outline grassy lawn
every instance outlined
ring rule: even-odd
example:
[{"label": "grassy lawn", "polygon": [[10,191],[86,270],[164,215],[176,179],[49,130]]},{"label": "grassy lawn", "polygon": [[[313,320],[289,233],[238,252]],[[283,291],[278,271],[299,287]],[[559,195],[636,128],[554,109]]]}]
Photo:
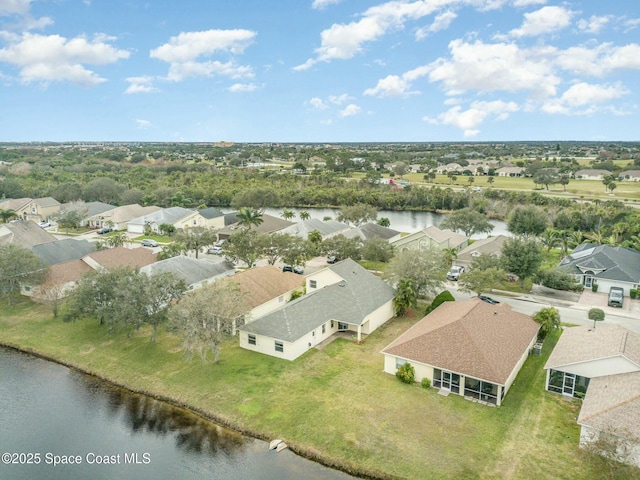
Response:
[{"label": "grassy lawn", "polygon": [[160,243],[171,243],[172,239],[170,237],[156,234],[154,235],[143,235],[133,238],[133,240],[138,241],[140,241],[144,239],[151,239],[156,241]]},{"label": "grassy lawn", "polygon": [[[185,363],[177,338],[164,331],[159,334],[158,344],[150,344],[148,330],[128,339],[124,334],[109,335],[93,320],[65,323],[53,319],[47,309],[24,300],[19,305],[4,309],[0,322],[0,341],[29,348],[141,391],[153,392],[204,412],[242,430],[256,433],[267,439],[282,438],[299,452],[347,467],[360,468],[385,478],[530,479],[604,479],[610,472],[605,461],[582,452],[577,448],[579,429],[575,422],[580,403],[544,391],[545,372],[541,369],[558,336],[551,338],[544,344],[543,355],[530,357],[500,408],[492,408],[473,403],[456,396],[442,397],[436,390],[404,385],[393,376],[383,373],[382,349],[419,319],[420,315],[394,319],[371,335],[360,345],[338,339],[321,350],[312,350],[293,363],[240,349],[234,339],[223,345],[219,364],[204,363],[197,359]],[[617,469],[613,478],[629,478],[635,470]]]}]

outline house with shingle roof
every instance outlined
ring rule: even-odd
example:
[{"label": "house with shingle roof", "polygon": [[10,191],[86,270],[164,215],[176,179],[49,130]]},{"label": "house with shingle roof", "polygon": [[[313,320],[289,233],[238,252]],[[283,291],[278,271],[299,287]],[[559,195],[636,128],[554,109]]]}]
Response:
[{"label": "house with shingle roof", "polygon": [[46,264],[53,265],[68,262],[72,260],[78,260],[88,254],[96,252],[96,248],[95,244],[84,239],[68,238],[42,244],[36,245],[32,248],[32,252],[42,259]]},{"label": "house with shingle roof", "polygon": [[45,302],[55,299],[57,300],[65,297],[76,287],[77,283],[84,275],[94,270],[88,264],[81,260],[78,259],[52,265],[48,270],[47,275],[41,284],[35,286],[25,285],[21,287],[21,293],[35,301],[40,302]]},{"label": "house with shingle roof", "polygon": [[160,233],[160,225],[171,225],[178,229],[188,228],[192,226],[204,226],[204,218],[200,216],[198,212],[194,210],[181,207],[171,207],[167,208],[162,208],[152,212],[133,219],[127,222],[127,232],[135,234],[144,234],[147,229],[157,234]]},{"label": "house with shingle roof", "polygon": [[620,173],[619,178],[620,178],[624,181],[636,181],[634,182],[640,181],[640,170],[625,170]]},{"label": "house with shingle roof", "polygon": [[217,258],[213,259],[207,258],[196,258],[180,255],[141,267],[139,271],[151,275],[168,272],[174,274],[179,278],[184,280],[191,289],[196,289],[215,281],[229,276],[235,274],[235,267],[224,258]]},{"label": "house with shingle roof", "polygon": [[225,228],[225,214],[213,207],[208,207],[210,208],[205,208],[198,211],[200,215],[204,218],[205,226],[211,228]]},{"label": "house with shingle roof", "polygon": [[125,230],[127,227],[127,223],[135,218],[160,210],[159,206],[141,206],[138,204],[131,204],[112,208],[112,209],[90,216],[86,218],[86,223],[89,227],[96,228],[100,228],[106,226],[110,226],[115,230]]},{"label": "house with shingle roof", "polygon": [[440,249],[447,249],[452,248],[458,251],[462,250],[469,245],[469,238],[459,233],[448,230],[443,230],[433,225],[405,236],[400,235],[390,239],[389,243],[398,251],[409,250],[424,250],[433,247]]},{"label": "house with shingle roof", "polygon": [[23,220],[30,220],[36,223],[46,220],[59,211],[60,207],[60,203],[52,197],[44,197],[35,199],[28,198],[12,199],[8,199],[0,202],[0,209],[7,210],[14,210],[17,217]]},{"label": "house with shingle roof", "polygon": [[32,221],[24,220],[15,221],[0,225],[0,245],[14,244],[30,250],[36,245],[42,244],[55,241],[55,237]]},{"label": "house with shingle roof", "polygon": [[611,287],[619,287],[623,289],[625,297],[630,295],[630,290],[640,284],[640,251],[629,248],[590,244],[581,244],[569,255],[563,258],[556,269],[574,276],[575,281],[590,289],[594,283],[598,284],[599,291],[607,293]]},{"label": "house with shingle roof", "polygon": [[94,270],[99,271],[128,267],[138,269],[156,262],[158,256],[149,249],[141,247],[135,248],[117,247],[115,248],[102,250],[85,256],[81,259]]},{"label": "house with shingle roof", "polygon": [[384,372],[394,375],[403,364],[409,362],[414,368],[416,382],[428,378],[432,386],[441,390],[494,405],[500,405],[535,343],[540,325],[526,315],[516,312],[507,304],[489,304],[474,298],[465,301],[445,302],[382,350],[384,357]]},{"label": "house with shingle roof", "polygon": [[582,169],[575,172],[574,177],[577,180],[603,180],[605,176],[612,175],[612,172],[607,170],[601,169]]},{"label": "house with shingle roof", "polygon": [[[263,214],[262,217],[263,222],[257,226],[252,226],[250,229],[259,233],[267,233],[269,234],[282,231],[294,223],[268,214]],[[223,240],[228,239],[230,236],[241,228],[238,223],[239,220],[234,213],[224,215],[226,226],[218,231],[218,239]]]},{"label": "house with shingle roof", "polygon": [[617,460],[640,467],[640,334],[617,325],[604,325],[597,328],[584,326],[565,328],[544,368],[547,372],[546,390],[567,396],[583,398],[583,402],[577,422],[581,426],[580,446],[585,447],[604,442],[611,443],[618,456]]},{"label": "house with shingle roof", "polygon": [[285,304],[276,310],[240,327],[239,332],[240,347],[287,360],[294,360],[321,342],[338,332],[349,331],[355,332],[359,342],[363,335],[369,334],[393,317],[395,290],[379,278],[349,258],[312,274],[306,277],[307,294]]},{"label": "house with shingle roof", "polygon": [[375,238],[380,238],[386,240],[388,240],[399,235],[401,233],[388,227],[384,227],[375,223],[366,223],[355,227],[354,227],[342,234],[347,238],[356,238],[365,241]]},{"label": "house with shingle roof", "polygon": [[523,167],[511,166],[505,166],[496,170],[495,173],[497,176],[504,177],[523,177],[525,170]]},{"label": "house with shingle roof", "polygon": [[453,266],[464,266],[466,271],[470,270],[473,260],[483,255],[490,255],[496,257],[500,257],[503,244],[509,238],[503,235],[499,235],[494,237],[489,237],[475,241],[470,245],[459,251],[453,261]]},{"label": "house with shingle roof", "polygon": [[349,225],[335,220],[329,220],[325,221],[318,219],[310,218],[310,219],[290,225],[289,227],[282,229],[279,233],[295,235],[307,240],[309,233],[315,230],[319,231],[322,236],[323,240],[339,234],[344,234],[352,228]]},{"label": "house with shingle roof", "polygon": [[91,217],[99,216],[105,212],[112,210],[117,207],[113,205],[101,202],[90,202],[79,201],[63,204],[61,207],[61,212],[65,212],[76,211],[80,213],[82,219],[80,223],[81,227],[87,225]]}]

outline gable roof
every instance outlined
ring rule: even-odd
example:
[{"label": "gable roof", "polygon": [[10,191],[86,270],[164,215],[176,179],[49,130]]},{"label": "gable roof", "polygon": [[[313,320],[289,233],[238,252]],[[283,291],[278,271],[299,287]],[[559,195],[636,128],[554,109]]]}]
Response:
[{"label": "gable roof", "polygon": [[587,394],[584,399],[577,422],[581,425],[585,425],[607,433],[611,433],[623,438],[640,441],[640,372],[631,372],[594,378],[590,380]]},{"label": "gable roof", "polygon": [[79,259],[91,253],[96,252],[95,244],[84,239],[72,239],[64,239],[37,245],[32,248],[33,253],[50,265],[53,265]]},{"label": "gable roof", "polygon": [[224,215],[222,212],[215,208],[211,207],[199,210],[198,211],[203,218],[208,219],[210,219],[219,217]]},{"label": "gable roof", "polygon": [[[263,222],[257,226],[252,226],[251,230],[252,230],[258,233],[272,233],[282,231],[294,223],[268,214],[263,214],[262,216]],[[219,234],[228,235],[232,234],[241,227],[236,223],[240,222],[235,213],[225,215],[225,227],[218,231]],[[227,222],[232,220],[236,220],[231,225]]]},{"label": "gable roof", "polygon": [[74,202],[63,204],[61,207],[61,211],[78,211],[82,214],[84,218],[89,217],[100,214],[106,212],[115,208],[116,206],[101,202],[80,202]]},{"label": "gable roof", "polygon": [[7,210],[12,210],[17,211],[22,208],[29,204],[33,200],[30,198],[24,197],[26,198],[10,199],[6,199],[0,200],[0,209]]},{"label": "gable roof", "polygon": [[194,210],[181,207],[171,207],[167,208],[163,208],[130,220],[128,223],[132,225],[145,225],[148,223],[162,224],[166,223],[171,225],[188,216],[194,213]]},{"label": "gable roof", "polygon": [[157,255],[150,250],[142,247],[129,249],[125,247],[115,247],[117,248],[103,250],[87,255],[82,258],[92,260],[107,270],[115,268],[127,267],[136,268],[141,268],[157,261]]},{"label": "gable roof", "polygon": [[350,229],[349,225],[333,220],[323,221],[323,220],[311,218],[307,220],[293,224],[287,228],[280,231],[280,233],[296,235],[304,239],[308,239],[308,235],[311,231],[318,230],[321,234],[324,239],[325,238],[339,233],[343,233]]},{"label": "gable roof", "polygon": [[449,248],[454,248],[469,240],[466,236],[457,233],[450,230],[442,230],[434,225],[432,225],[423,229],[424,234],[435,241],[440,244],[448,241]]},{"label": "gable roof", "polygon": [[158,210],[160,210],[160,207],[154,206],[142,206],[138,204],[131,204],[113,208],[98,215],[107,218],[115,224],[123,222],[127,222],[134,218],[149,214]]},{"label": "gable roof", "polygon": [[557,269],[567,273],[577,275],[592,271],[594,277],[599,278],[634,283],[640,283],[640,251],[623,247],[613,247],[605,245],[581,244],[568,256],[562,259]]},{"label": "gable roof", "polygon": [[360,326],[367,316],[394,298],[396,290],[352,260],[348,259],[331,266],[330,269],[342,277],[343,281],[322,288],[315,292],[307,294],[285,305],[279,309],[241,327],[241,330],[289,342],[294,342],[315,329],[332,320]]},{"label": "gable roof", "polygon": [[33,200],[33,202],[44,208],[46,207],[59,206],[62,204],[52,197],[41,197],[43,198],[38,198]]},{"label": "gable roof", "polygon": [[489,237],[476,241],[459,252],[458,252],[455,260],[472,262],[474,258],[482,254],[495,255],[500,255],[503,244],[509,238],[504,235],[499,235],[494,237]]},{"label": "gable roof", "polygon": [[181,255],[153,263],[140,268],[140,271],[150,275],[166,272],[170,272],[182,279],[189,285],[193,285],[199,282],[217,277],[232,275],[235,271],[234,266],[224,258],[209,259],[207,258],[198,259]]},{"label": "gable roof", "polygon": [[351,229],[343,233],[344,236],[348,238],[359,238],[365,241],[374,238],[381,238],[387,240],[400,234],[400,232],[374,223],[367,223]]},{"label": "gable roof", "polygon": [[636,364],[640,369],[640,334],[631,331],[617,325],[602,325],[595,329],[587,326],[565,328],[559,340],[545,365],[544,369],[559,369],[564,366],[599,359],[621,356]]},{"label": "gable roof", "polygon": [[17,221],[0,225],[0,245],[16,244],[24,248],[30,249],[35,245],[56,241],[55,237],[40,227],[35,222],[29,221]]},{"label": "gable roof", "polygon": [[49,268],[44,284],[55,285],[62,285],[66,283],[79,280],[84,275],[89,272],[93,271],[91,267],[81,260],[77,259],[66,262],[53,265]]},{"label": "gable roof", "polygon": [[238,284],[243,291],[246,292],[245,301],[251,310],[296,288],[301,287],[304,283],[304,277],[291,272],[283,272],[278,268],[271,265],[252,268],[236,274],[226,280]]},{"label": "gable roof", "polygon": [[601,169],[582,169],[575,172],[574,176],[577,177],[586,175],[587,176],[605,176],[613,174],[611,173],[613,172],[607,170]]},{"label": "gable roof", "polygon": [[392,355],[494,383],[504,385],[533,339],[536,337],[539,327],[529,316],[513,311],[508,304],[491,305],[475,298],[465,301],[445,302],[384,349],[382,353]]}]

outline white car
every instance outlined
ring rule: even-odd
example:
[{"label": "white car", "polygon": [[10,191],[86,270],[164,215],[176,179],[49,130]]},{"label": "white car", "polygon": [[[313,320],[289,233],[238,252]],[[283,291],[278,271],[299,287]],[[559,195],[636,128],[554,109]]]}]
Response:
[{"label": "white car", "polygon": [[51,223],[47,221],[43,221],[39,223],[39,226],[43,228],[50,227],[51,227]]},{"label": "white car", "polygon": [[449,271],[447,274],[447,279],[453,281],[458,281],[459,279],[460,274],[464,272],[464,267],[460,266],[453,266]]},{"label": "white car", "polygon": [[209,248],[207,251],[208,254],[221,255],[223,252],[223,250],[221,246],[216,246]]},{"label": "white car", "polygon": [[141,241],[141,245],[143,246],[150,247],[158,247],[159,245],[160,244],[156,241],[152,239],[144,239]]}]

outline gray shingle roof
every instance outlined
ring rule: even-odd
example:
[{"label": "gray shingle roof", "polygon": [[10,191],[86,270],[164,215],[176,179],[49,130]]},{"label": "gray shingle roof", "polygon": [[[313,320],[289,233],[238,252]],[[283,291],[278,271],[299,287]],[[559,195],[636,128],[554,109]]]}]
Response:
[{"label": "gray shingle roof", "polygon": [[83,239],[63,239],[52,242],[36,245],[32,249],[33,253],[50,265],[53,265],[79,259],[91,253],[96,252],[96,248],[93,243]]},{"label": "gray shingle roof", "polygon": [[395,289],[350,259],[348,259],[328,267],[341,277],[344,281],[323,288],[291,302],[277,310],[241,327],[241,330],[289,342],[294,342],[316,328],[331,320],[360,326],[365,317],[395,297]]},{"label": "gray shingle roof", "polygon": [[198,211],[202,217],[206,219],[210,219],[215,218],[222,216],[224,216],[224,213],[223,213],[217,209],[212,207],[202,209]]},{"label": "gray shingle roof", "polygon": [[280,233],[296,235],[306,239],[311,231],[317,230],[321,233],[323,238],[339,233],[345,233],[350,227],[346,224],[334,220],[324,221],[312,218],[292,225],[280,231]]},{"label": "gray shingle roof", "polygon": [[12,222],[0,225],[0,245],[14,244],[30,250],[34,245],[56,241],[55,237],[40,227],[34,222],[28,220],[22,221]]},{"label": "gray shingle roof", "polygon": [[101,202],[73,202],[62,205],[61,210],[64,211],[79,211],[83,213],[83,217],[85,218],[100,214],[115,208],[116,206]]},{"label": "gray shingle roof", "polygon": [[194,210],[181,207],[169,207],[132,219],[128,223],[132,225],[145,225],[150,222],[152,223],[161,224],[165,223],[171,225],[186,217],[194,212]]},{"label": "gray shingle roof", "polygon": [[139,270],[150,275],[165,272],[170,272],[182,279],[188,284],[192,285],[207,279],[219,278],[231,275],[235,272],[234,266],[223,258],[209,259],[196,259],[191,257],[181,256],[177,256],[164,260],[143,267]]},{"label": "gray shingle roof", "polygon": [[571,254],[563,259],[557,269],[570,274],[582,274],[587,270],[595,270],[594,278],[598,278],[633,283],[640,283],[640,252],[629,248],[619,247],[613,247],[605,245],[581,244]]},{"label": "gray shingle roof", "polygon": [[348,238],[359,238],[365,241],[374,238],[381,238],[387,240],[401,233],[400,232],[374,223],[367,223],[344,232],[343,235]]}]

